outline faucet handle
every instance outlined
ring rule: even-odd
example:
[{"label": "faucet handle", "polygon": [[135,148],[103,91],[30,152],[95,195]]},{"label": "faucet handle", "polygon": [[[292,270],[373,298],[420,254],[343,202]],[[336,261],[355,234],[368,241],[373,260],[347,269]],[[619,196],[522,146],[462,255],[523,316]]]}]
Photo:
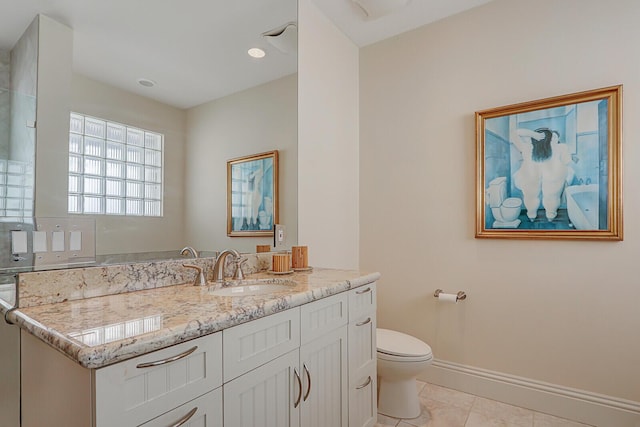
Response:
[{"label": "faucet handle", "polygon": [[244,280],[244,273],[242,269],[242,264],[246,262],[247,262],[247,258],[241,257],[235,259],[236,267],[236,269],[233,278],[235,280]]},{"label": "faucet handle", "polygon": [[191,264],[182,264],[182,267],[195,269],[197,272],[197,274],[194,280],[194,286],[205,286],[207,285],[204,273],[203,268],[199,266]]}]

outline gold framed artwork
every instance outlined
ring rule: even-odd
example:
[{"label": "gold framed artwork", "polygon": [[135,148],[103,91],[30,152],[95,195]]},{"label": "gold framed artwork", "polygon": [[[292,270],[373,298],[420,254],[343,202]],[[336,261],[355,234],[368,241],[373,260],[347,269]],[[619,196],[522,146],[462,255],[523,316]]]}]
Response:
[{"label": "gold framed artwork", "polygon": [[233,237],[268,236],[273,236],[273,225],[278,223],[279,219],[278,176],[278,150],[227,160],[227,235]]},{"label": "gold framed artwork", "polygon": [[604,88],[485,110],[476,112],[476,238],[567,239],[623,240],[622,216],[621,163],[621,119],[622,85]]}]

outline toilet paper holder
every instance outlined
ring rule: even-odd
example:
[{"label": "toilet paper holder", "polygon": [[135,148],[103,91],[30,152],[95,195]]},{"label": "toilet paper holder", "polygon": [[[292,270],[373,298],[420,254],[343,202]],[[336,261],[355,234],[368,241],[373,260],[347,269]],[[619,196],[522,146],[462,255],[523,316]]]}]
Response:
[{"label": "toilet paper holder", "polygon": [[[456,295],[456,301],[458,301],[465,300],[467,296],[465,292],[463,291],[458,291]],[[443,293],[443,290],[441,289],[437,289],[434,293],[434,297],[438,298],[441,293]]]}]

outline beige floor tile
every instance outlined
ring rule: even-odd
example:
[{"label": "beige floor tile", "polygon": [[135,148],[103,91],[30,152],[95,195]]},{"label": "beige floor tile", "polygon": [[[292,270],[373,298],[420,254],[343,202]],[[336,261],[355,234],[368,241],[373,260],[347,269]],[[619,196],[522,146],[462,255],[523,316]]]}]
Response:
[{"label": "beige floor tile", "polygon": [[471,409],[466,427],[502,426],[517,427],[533,427],[533,411],[515,406],[479,397],[477,397]]},{"label": "beige floor tile", "polygon": [[467,410],[470,410],[476,398],[476,396],[462,392],[427,383],[421,391],[420,396],[430,400],[434,400],[446,404]]},{"label": "beige floor tile", "polygon": [[376,427],[593,427],[584,424],[536,412],[523,408],[499,402],[431,384],[417,381],[416,386],[421,402],[422,412],[418,418],[399,420],[379,414]]},{"label": "beige floor tile", "polygon": [[534,415],[534,427],[590,427],[588,425],[564,419],[541,413],[536,412]]},{"label": "beige floor tile", "polygon": [[497,418],[493,416],[471,411],[467,420],[465,427],[516,427],[516,426],[520,427],[524,426],[531,427],[532,425],[532,420],[530,424],[520,424],[522,423],[514,424],[512,421],[501,418]]},{"label": "beige floor tile", "polygon": [[378,414],[377,418],[377,422],[375,426],[376,427],[394,427],[398,424],[399,420],[394,418],[389,417],[381,414]]},{"label": "beige floor tile", "polygon": [[412,419],[403,419],[402,422],[407,425],[413,427],[464,427],[468,412],[468,410],[445,403],[425,398],[421,396],[420,399],[421,401],[422,411],[419,417]]}]

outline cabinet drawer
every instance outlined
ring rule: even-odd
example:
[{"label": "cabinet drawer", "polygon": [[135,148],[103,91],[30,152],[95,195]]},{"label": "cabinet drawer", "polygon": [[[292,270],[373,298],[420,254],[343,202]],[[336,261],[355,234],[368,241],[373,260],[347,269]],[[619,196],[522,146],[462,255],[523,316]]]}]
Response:
[{"label": "cabinet drawer", "polygon": [[170,426],[193,427],[223,427],[223,417],[222,388],[218,388],[173,410],[150,421],[141,425],[140,427],[165,427]]},{"label": "cabinet drawer", "polygon": [[110,366],[96,370],[95,379],[96,425],[100,427],[114,426],[114,427],[139,425],[203,394],[222,385],[222,333],[217,333],[183,343]]},{"label": "cabinet drawer", "polygon": [[223,347],[224,379],[225,383],[294,349],[298,348],[300,344],[300,309],[297,307],[224,330],[223,335]]},{"label": "cabinet drawer", "polygon": [[371,283],[366,285],[359,287],[349,291],[349,316],[350,322],[366,313],[371,312],[375,312],[376,308],[376,283]]},{"label": "cabinet drawer", "polygon": [[377,420],[377,396],[377,380],[375,367],[367,372],[350,385],[349,394],[349,427],[375,427]]},{"label": "cabinet drawer", "polygon": [[368,312],[349,323],[348,330],[349,360],[349,377],[351,382],[356,381],[363,376],[372,369],[375,373],[377,358],[376,333],[376,319],[375,312]]},{"label": "cabinet drawer", "polygon": [[348,320],[348,297],[347,293],[341,293],[302,306],[300,315],[301,319],[301,343],[304,344],[313,341],[324,334],[347,324]]}]

